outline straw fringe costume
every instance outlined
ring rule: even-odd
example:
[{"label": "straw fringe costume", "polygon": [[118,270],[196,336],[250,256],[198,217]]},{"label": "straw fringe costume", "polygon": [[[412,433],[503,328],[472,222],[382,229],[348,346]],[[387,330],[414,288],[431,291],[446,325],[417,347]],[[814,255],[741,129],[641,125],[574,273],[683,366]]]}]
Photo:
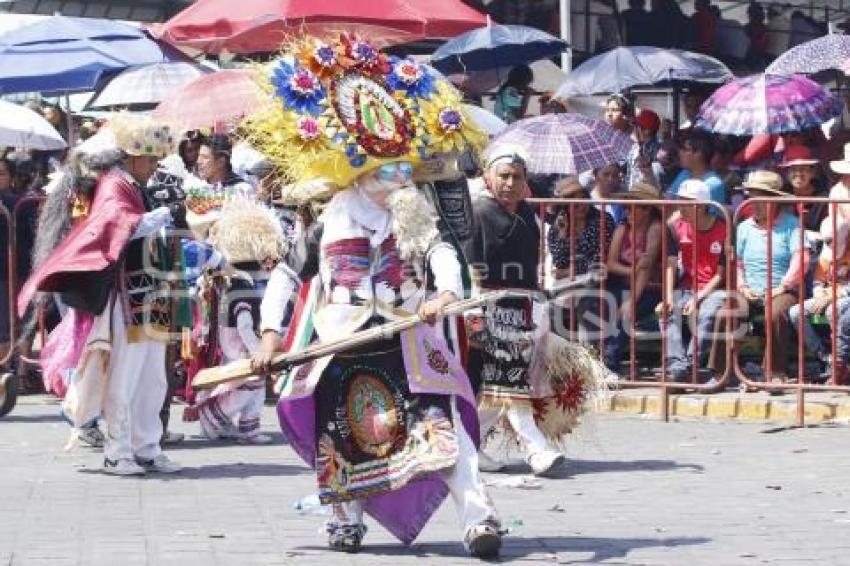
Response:
[{"label": "straw fringe costume", "polygon": [[[248,357],[256,351],[259,344],[260,306],[270,274],[269,265],[277,262],[285,255],[286,247],[283,230],[273,211],[258,202],[246,199],[235,199],[223,204],[220,219],[213,226],[210,232],[209,243],[222,254],[232,271],[222,302],[226,317],[219,329],[219,340],[224,363]],[[196,404],[203,433],[210,438],[231,437],[243,442],[252,443],[266,442],[271,439],[260,433],[260,420],[266,394],[264,381],[260,379],[247,379],[220,385],[210,392],[204,391],[197,396]]]},{"label": "straw fringe costume", "polygon": [[[282,313],[300,285],[310,287],[309,311],[296,306],[302,320],[292,320],[293,328],[313,328],[320,343],[347,336],[352,332],[414,315],[423,303],[436,296],[463,296],[460,264],[453,247],[440,241],[433,208],[402,171],[436,152],[461,151],[484,140],[465,114],[457,92],[429,70],[408,59],[388,59],[369,43],[349,34],[330,44],[313,38],[294,43],[274,67],[270,80],[277,102],[273,109],[248,120],[249,141],[276,163],[294,184],[288,198],[303,201],[330,197],[327,207],[296,249],[302,251],[272,273],[262,305],[262,330],[280,333]],[[358,550],[366,530],[362,512],[370,514],[402,542],[410,545],[445,496],[451,493],[461,519],[465,542],[473,554],[492,555],[499,550],[498,518],[478,475],[476,453],[478,430],[475,404],[468,378],[440,332],[427,324],[374,344],[313,361],[288,372],[277,411],[286,437],[305,462],[316,469],[320,500],[333,506],[333,518],[327,523],[330,547],[351,552]],[[296,347],[304,343],[302,338],[288,341]]]}]

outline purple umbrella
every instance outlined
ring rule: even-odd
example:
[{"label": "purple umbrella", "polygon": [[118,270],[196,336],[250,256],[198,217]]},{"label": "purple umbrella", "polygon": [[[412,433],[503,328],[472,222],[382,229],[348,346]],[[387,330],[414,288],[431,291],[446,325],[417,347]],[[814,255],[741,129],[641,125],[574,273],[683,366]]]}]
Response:
[{"label": "purple umbrella", "polygon": [[630,137],[601,121],[588,118],[578,114],[548,114],[518,121],[493,140],[491,147],[508,144],[522,147],[529,156],[528,168],[530,173],[545,174],[576,174],[615,162],[624,162],[633,144]]},{"label": "purple umbrella", "polygon": [[840,114],[842,110],[842,101],[814,82],[800,75],[782,76],[756,75],[734,80],[717,90],[702,106],[695,122],[698,128],[721,134],[738,135],[777,134],[799,131],[815,127]]},{"label": "purple umbrella", "polygon": [[841,69],[842,64],[850,58],[850,36],[835,34],[830,34],[798,45],[785,52],[766,68],[765,73],[775,75],[787,75],[799,73],[804,74],[812,74],[829,69]]}]

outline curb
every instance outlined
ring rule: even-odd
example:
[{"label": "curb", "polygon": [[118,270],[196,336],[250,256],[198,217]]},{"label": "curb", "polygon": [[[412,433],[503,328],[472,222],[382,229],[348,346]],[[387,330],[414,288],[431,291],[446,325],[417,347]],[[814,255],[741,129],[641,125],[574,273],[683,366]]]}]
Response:
[{"label": "curb", "polygon": [[[700,418],[720,420],[733,419],[755,421],[797,421],[797,399],[795,391],[780,397],[771,397],[762,392],[755,393],[723,392],[711,395],[699,394],[689,394],[669,395],[669,415],[677,417]],[[611,392],[608,399],[598,411],[602,412],[656,416],[661,416],[661,391],[652,387],[651,389],[635,389]],[[845,421],[850,420],[850,395],[838,393],[811,393],[807,392],[805,396],[805,422],[825,422],[839,420]]]}]

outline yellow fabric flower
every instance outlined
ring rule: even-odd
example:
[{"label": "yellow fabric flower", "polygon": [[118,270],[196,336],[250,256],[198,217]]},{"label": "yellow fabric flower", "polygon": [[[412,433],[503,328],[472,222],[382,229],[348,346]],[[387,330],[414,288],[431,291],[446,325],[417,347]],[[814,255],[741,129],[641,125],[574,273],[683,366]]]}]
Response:
[{"label": "yellow fabric flower", "polygon": [[429,148],[432,152],[443,153],[462,152],[471,147],[479,152],[487,143],[487,136],[475,126],[471,117],[464,109],[460,95],[455,89],[441,81],[437,87],[437,93],[432,95],[430,100],[420,102],[426,129],[430,141]]}]

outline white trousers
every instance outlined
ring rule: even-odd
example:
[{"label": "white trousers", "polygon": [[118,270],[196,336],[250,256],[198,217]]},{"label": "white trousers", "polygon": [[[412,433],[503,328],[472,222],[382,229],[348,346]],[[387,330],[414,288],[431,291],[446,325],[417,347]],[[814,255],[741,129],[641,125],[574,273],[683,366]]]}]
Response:
[{"label": "white trousers", "polygon": [[139,458],[149,460],[160,454],[160,441],[162,434],[162,423],[159,416],[167,390],[165,366],[165,344],[147,339],[132,343],[127,342],[127,329],[120,302],[116,300],[112,307],[112,347],[108,369],[109,375],[103,410],[106,427],[106,441],[104,452],[106,458],[112,460]]},{"label": "white trousers", "polygon": [[[498,522],[498,514],[486,491],[478,469],[478,455],[473,441],[463,427],[458,410],[453,405],[454,424],[459,450],[456,465],[441,472],[448,487],[457,512],[464,536],[469,529],[487,520]],[[334,516],[332,522],[341,525],[363,524],[363,505],[361,499],[333,505]]]},{"label": "white trousers", "polygon": [[264,405],[266,393],[264,381],[257,384],[251,384],[252,388],[240,387],[216,395],[211,399],[204,401],[200,410],[200,421],[203,432],[209,438],[217,438],[224,434],[236,434],[241,437],[252,437],[260,432],[260,418]]},{"label": "white trousers", "polygon": [[489,430],[496,425],[502,416],[506,416],[508,421],[525,447],[527,456],[551,450],[549,443],[537,426],[534,420],[533,410],[531,405],[515,404],[505,408],[499,408],[483,409],[479,411],[479,418],[482,441]]}]

